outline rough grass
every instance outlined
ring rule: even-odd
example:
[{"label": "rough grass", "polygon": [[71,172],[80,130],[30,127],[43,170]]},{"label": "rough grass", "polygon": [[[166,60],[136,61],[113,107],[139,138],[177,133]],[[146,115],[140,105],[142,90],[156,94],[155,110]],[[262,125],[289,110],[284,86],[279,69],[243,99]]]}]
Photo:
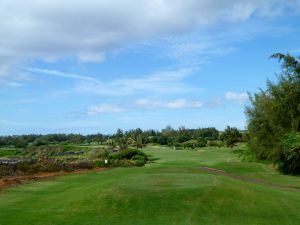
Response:
[{"label": "rough grass", "polygon": [[300,224],[300,193],[282,189],[267,187],[201,171],[198,167],[207,166],[222,169],[236,174],[261,178],[284,184],[288,182],[296,187],[300,187],[300,178],[281,175],[270,166],[266,164],[241,162],[237,155],[232,153],[228,150],[205,149],[204,151],[176,151],[160,147],[153,147],[143,150],[156,161],[141,168],[117,168],[101,172],[95,172],[84,174],[62,176],[54,179],[29,183],[24,185],[0,191],[0,224],[6,225],[13,224],[44,224],[77,224],[91,225],[95,224],[112,225],[165,225],[191,225],[196,224],[261,225],[269,224],[276,225]]},{"label": "rough grass", "polygon": [[9,157],[24,156],[28,155],[28,152],[27,151],[23,149],[11,148],[6,147],[4,148],[0,148],[0,157]]}]

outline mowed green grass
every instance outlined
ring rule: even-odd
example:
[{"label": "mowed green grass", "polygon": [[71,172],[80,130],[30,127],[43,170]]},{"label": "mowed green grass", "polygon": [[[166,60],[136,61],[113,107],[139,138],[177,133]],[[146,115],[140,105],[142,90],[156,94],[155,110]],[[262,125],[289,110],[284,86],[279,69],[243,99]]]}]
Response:
[{"label": "mowed green grass", "polygon": [[141,168],[117,168],[104,171],[73,175],[66,175],[48,180],[32,182],[0,191],[0,225],[7,225],[11,224],[30,225],[76,224],[85,225],[99,224],[108,225],[188,225],[209,224],[248,225],[264,224],[281,225],[300,224],[300,192],[269,187],[202,171],[198,168],[204,166],[221,169],[241,175],[258,178],[281,184],[288,184],[296,188],[300,188],[300,178],[281,175],[268,164],[252,163],[241,162],[237,155],[232,153],[228,150],[221,150],[207,149],[201,152],[193,151],[178,151],[160,147],[153,147],[143,150],[157,160]]}]

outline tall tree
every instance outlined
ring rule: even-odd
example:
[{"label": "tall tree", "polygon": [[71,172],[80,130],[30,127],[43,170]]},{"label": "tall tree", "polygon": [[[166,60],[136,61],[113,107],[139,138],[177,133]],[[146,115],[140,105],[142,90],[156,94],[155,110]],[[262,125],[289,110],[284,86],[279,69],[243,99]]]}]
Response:
[{"label": "tall tree", "polygon": [[240,131],[237,128],[228,126],[227,127],[221,135],[220,138],[227,146],[232,148],[237,142],[241,141],[242,135]]},{"label": "tall tree", "polygon": [[258,158],[265,159],[270,159],[275,162],[279,162],[282,156],[282,141],[285,135],[290,132],[300,132],[300,59],[287,54],[276,53],[270,57],[275,58],[282,62],[282,70],[276,83],[275,82],[267,81],[267,86],[266,90],[261,90],[253,96],[250,97],[251,105],[246,108],[246,113],[248,120],[249,141],[250,149]]}]

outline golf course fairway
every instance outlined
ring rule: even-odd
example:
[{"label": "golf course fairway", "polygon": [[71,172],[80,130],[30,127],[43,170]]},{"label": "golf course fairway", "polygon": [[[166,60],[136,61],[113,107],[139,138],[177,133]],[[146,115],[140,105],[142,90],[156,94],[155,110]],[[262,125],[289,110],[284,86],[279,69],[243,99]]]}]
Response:
[{"label": "golf course fairway", "polygon": [[215,149],[206,148],[200,151],[182,150],[175,150],[165,147],[149,147],[142,150],[154,160],[144,167],[124,168],[115,168],[97,172],[89,172],[81,174],[70,174],[32,182],[0,190],[0,225],[53,225],[57,224],[76,225],[151,225],[217,225],[221,224],[234,225],[300,225],[300,177],[283,175],[276,171],[270,164],[249,162],[242,162],[237,154],[232,153],[227,148]]}]

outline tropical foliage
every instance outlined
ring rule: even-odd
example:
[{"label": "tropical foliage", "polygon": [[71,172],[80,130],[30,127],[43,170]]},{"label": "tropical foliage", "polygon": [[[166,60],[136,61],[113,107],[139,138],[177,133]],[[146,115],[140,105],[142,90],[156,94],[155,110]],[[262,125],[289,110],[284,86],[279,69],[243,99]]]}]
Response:
[{"label": "tropical foliage", "polygon": [[[288,145],[283,145],[284,139],[291,136],[286,136],[291,132],[299,132],[300,130],[300,59],[287,54],[278,53],[271,56],[273,58],[277,58],[282,64],[282,71],[278,78],[277,84],[268,80],[266,90],[260,90],[260,92],[251,97],[251,105],[247,107],[246,112],[248,119],[249,145],[251,150],[258,159],[268,159],[279,164],[283,171],[289,173],[294,173],[300,170],[293,166],[293,169],[284,169],[282,168],[287,168],[281,164],[285,161],[287,151],[293,151],[291,149],[287,150]],[[296,160],[297,156],[292,159]],[[291,159],[287,161],[291,163]]]}]

